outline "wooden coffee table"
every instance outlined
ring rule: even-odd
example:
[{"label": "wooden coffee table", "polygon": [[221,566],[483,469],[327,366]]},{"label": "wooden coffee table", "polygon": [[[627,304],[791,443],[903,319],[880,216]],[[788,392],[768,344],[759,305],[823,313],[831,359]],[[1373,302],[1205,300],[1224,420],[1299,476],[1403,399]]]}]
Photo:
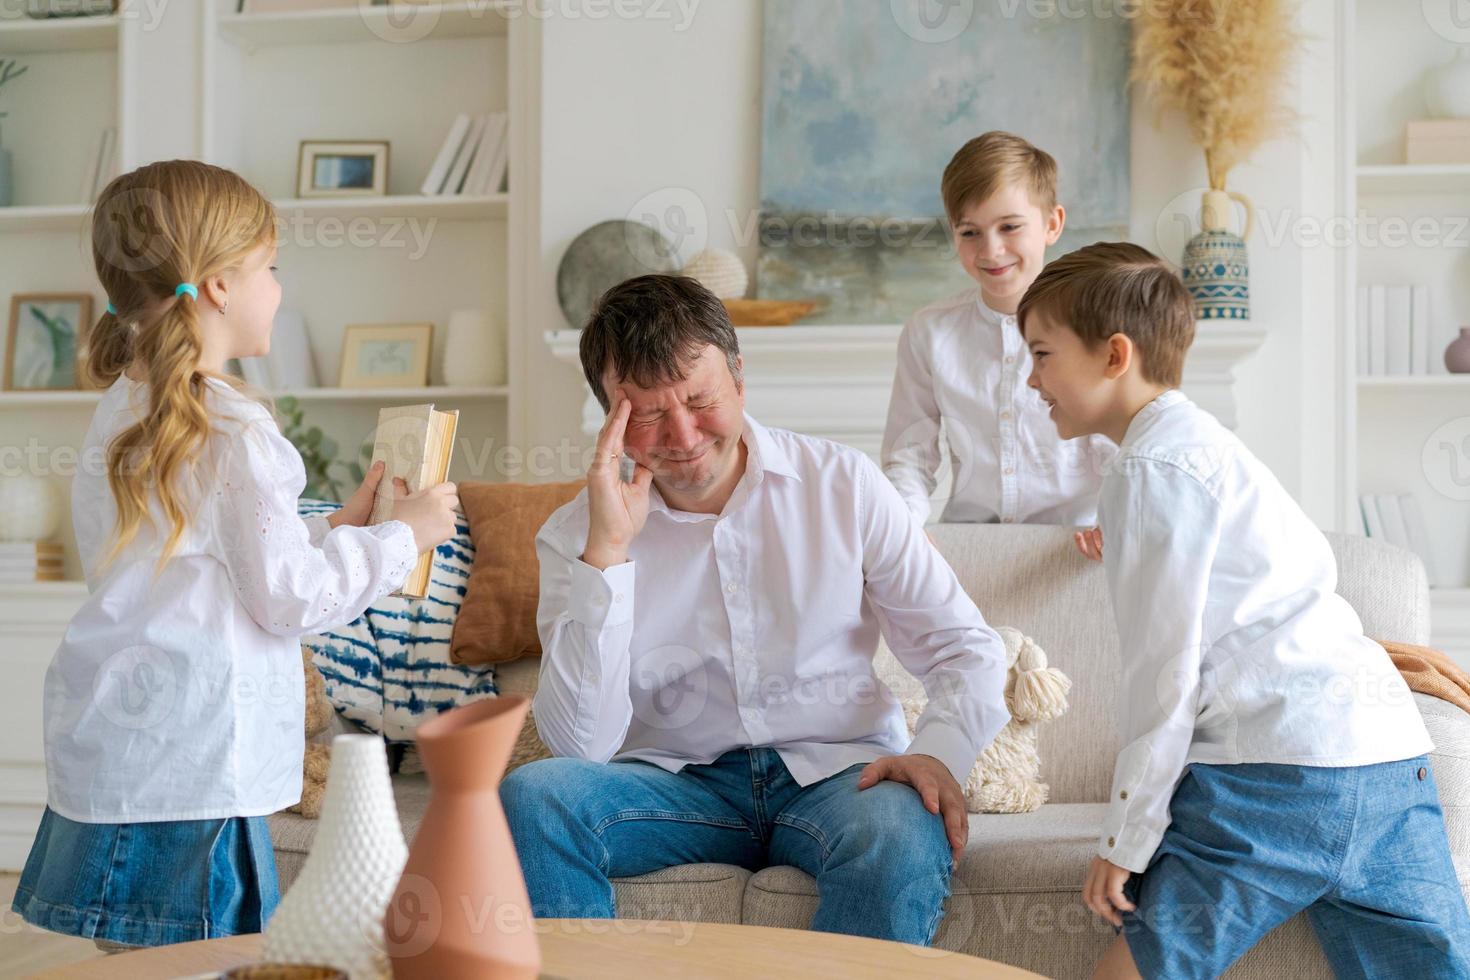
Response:
[{"label": "wooden coffee table", "polygon": [[[833,976],[889,979],[897,975],[975,980],[1017,980],[1039,976],[1025,970],[961,954],[884,941],[809,931],[723,924],[628,920],[550,920],[539,920],[544,978],[635,978],[639,980],[698,977],[744,979],[751,977],[802,978]],[[257,961],[262,937],[251,935],[170,946],[95,959],[38,975],[45,978],[131,980],[177,977],[223,970]]]}]

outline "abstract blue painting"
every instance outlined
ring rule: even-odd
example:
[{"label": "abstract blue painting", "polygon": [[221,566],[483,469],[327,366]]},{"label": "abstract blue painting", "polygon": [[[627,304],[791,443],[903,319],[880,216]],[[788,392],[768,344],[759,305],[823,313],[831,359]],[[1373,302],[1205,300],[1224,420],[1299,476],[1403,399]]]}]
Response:
[{"label": "abstract blue painting", "polygon": [[1125,238],[1129,221],[1129,21],[1104,4],[1046,4],[1017,0],[767,0],[764,8],[760,250],[756,293],[766,299],[821,298],[825,307],[803,323],[899,323],[922,306],[974,284],[956,263],[939,191],[941,173],[955,151],[971,138],[994,128],[1018,133],[1057,158],[1060,202],[1068,212],[1067,229],[1052,255],[1098,240]]}]

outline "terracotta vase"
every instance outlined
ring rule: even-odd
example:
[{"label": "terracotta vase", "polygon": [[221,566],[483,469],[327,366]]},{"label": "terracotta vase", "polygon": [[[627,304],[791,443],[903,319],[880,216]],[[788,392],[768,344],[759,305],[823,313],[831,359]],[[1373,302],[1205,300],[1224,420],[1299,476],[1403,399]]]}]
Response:
[{"label": "terracotta vase", "polygon": [[531,702],[524,695],[505,695],[457,708],[421,725],[414,734],[431,784],[431,798],[384,920],[386,945],[396,980],[532,980],[540,974],[540,951],[525,885],[499,796],[499,784]]}]

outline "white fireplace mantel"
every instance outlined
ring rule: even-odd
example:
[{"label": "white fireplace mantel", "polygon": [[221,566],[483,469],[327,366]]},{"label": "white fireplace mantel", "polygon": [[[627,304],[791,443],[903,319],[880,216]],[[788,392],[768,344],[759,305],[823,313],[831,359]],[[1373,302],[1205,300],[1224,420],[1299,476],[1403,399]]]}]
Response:
[{"label": "white fireplace mantel", "polygon": [[[747,411],[761,423],[832,439],[878,456],[894,372],[896,345],[901,329],[899,325],[817,326],[737,329],[744,365]],[[1235,368],[1265,342],[1265,330],[1200,321],[1186,365],[1183,390],[1232,429],[1237,422],[1233,390]],[[546,340],[556,358],[579,366],[579,330],[547,331]],[[604,413],[589,392],[583,411],[583,430],[591,435],[601,428]]]}]

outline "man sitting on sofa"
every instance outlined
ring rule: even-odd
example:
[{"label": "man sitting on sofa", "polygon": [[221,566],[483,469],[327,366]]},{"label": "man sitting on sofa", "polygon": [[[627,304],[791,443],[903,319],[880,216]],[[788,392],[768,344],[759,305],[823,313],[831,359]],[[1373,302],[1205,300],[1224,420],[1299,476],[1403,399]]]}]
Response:
[{"label": "man sitting on sofa", "polygon": [[[544,652],[533,710],[540,736],[558,757],[526,765],[507,776],[501,793],[537,917],[612,917],[615,913],[612,879],[694,862],[796,866],[815,877],[820,896],[815,929],[925,944],[933,939],[969,829],[960,782],[1004,723],[1005,649],[877,467],[862,453],[831,442],[764,427],[746,415],[738,341],[720,301],[690,278],[655,275],[628,280],[604,294],[580,338],[581,359],[588,382],[608,413],[583,493],[551,516],[536,537],[540,568],[539,630]],[[901,663],[923,681],[930,700],[910,744],[901,710],[872,673],[880,631]],[[631,458],[631,481],[622,479],[623,456]]]}]

